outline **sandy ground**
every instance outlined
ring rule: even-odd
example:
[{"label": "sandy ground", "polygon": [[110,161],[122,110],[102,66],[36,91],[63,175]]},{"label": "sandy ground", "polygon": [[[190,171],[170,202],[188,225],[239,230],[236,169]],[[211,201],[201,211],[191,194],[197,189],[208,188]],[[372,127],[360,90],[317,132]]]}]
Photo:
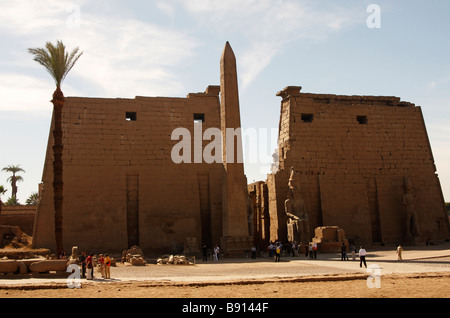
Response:
[{"label": "sandy ground", "polygon": [[283,257],[281,262],[277,263],[267,257],[260,257],[255,260],[249,259],[225,259],[217,262],[197,260],[195,265],[162,265],[150,264],[140,267],[119,264],[111,269],[112,279],[107,280],[100,278],[100,273],[96,271],[94,280],[81,279],[81,288],[69,288],[65,277],[20,278],[9,275],[0,276],[0,299],[61,298],[144,298],[159,299],[163,298],[178,299],[252,299],[262,301],[266,299],[347,298],[450,298],[450,244],[412,249],[406,248],[403,261],[398,261],[394,248],[372,251],[368,251],[367,261],[368,269],[364,267],[360,268],[358,260],[341,261],[338,255],[329,254],[319,255],[317,260],[306,259],[303,255],[295,257]]}]

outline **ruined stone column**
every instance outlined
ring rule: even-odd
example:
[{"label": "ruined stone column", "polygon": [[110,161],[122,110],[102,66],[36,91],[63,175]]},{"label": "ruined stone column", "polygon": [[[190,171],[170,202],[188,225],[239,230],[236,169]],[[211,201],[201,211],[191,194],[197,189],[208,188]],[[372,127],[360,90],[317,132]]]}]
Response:
[{"label": "ruined stone column", "polygon": [[227,41],[221,59],[221,124],[223,148],[223,162],[226,173],[226,178],[223,191],[223,238],[221,243],[227,251],[247,249],[251,240],[249,237],[247,221],[247,206],[248,196],[245,176],[244,171],[242,149],[242,140],[239,105],[238,85],[235,54]]}]

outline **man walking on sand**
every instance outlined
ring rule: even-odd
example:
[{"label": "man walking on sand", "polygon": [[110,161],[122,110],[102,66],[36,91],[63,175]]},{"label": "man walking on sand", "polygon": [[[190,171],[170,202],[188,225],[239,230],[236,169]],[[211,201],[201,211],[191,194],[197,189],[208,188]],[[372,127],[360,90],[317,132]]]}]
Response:
[{"label": "man walking on sand", "polygon": [[366,255],[366,251],[363,246],[361,246],[359,251],[360,263],[360,267],[362,267],[362,263],[364,263],[364,265],[367,269],[366,258],[365,260]]}]

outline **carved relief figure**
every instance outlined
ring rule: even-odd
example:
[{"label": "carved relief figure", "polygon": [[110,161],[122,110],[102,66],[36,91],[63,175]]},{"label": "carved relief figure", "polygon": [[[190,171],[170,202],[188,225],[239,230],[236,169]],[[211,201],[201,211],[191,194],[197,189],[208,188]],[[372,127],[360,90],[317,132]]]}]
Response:
[{"label": "carved relief figure", "polygon": [[301,195],[299,183],[295,175],[294,167],[291,167],[290,171],[290,177],[288,185],[289,187],[287,198],[285,202],[285,212],[288,217],[288,238],[290,241],[303,242],[309,242],[309,228],[308,215],[302,195]]},{"label": "carved relief figure", "polygon": [[420,236],[420,232],[419,225],[415,203],[416,198],[415,198],[411,181],[408,177],[404,177],[404,186],[403,205],[405,206],[406,214],[406,236]]}]

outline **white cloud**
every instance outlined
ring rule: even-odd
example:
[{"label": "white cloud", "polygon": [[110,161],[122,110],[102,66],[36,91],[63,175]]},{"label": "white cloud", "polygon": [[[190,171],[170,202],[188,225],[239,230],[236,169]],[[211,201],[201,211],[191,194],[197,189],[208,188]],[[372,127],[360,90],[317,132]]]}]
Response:
[{"label": "white cloud", "polygon": [[[73,73],[103,90],[103,94],[114,97],[133,97],[137,95],[172,94],[183,90],[183,86],[176,73],[171,73],[170,68],[178,65],[191,56],[192,52],[196,45],[194,40],[180,32],[170,31],[159,27],[135,20],[111,21],[106,18],[100,21],[94,16],[88,16],[72,42],[77,43],[84,53],[74,69]],[[65,37],[70,40],[72,36]]]},{"label": "white cloud", "polygon": [[311,2],[294,0],[281,1],[265,0],[250,0],[246,1],[234,0],[183,0],[181,2],[189,13],[195,17],[201,28],[211,28],[220,33],[234,31],[241,35],[247,45],[237,58],[241,61],[243,66],[241,71],[242,85],[244,89],[266,68],[277,54],[286,44],[300,39],[317,40],[323,39],[334,33],[364,21],[365,10],[360,10],[356,8],[329,5],[325,8]]},{"label": "white cloud", "polygon": [[[69,50],[77,46],[84,52],[62,86],[65,93],[68,81],[72,86],[76,81],[83,90],[77,91],[84,96],[111,97],[133,97],[137,95],[168,95],[185,94],[182,80],[172,68],[181,65],[191,56],[197,42],[182,31],[169,30],[153,24],[137,20],[122,12],[115,11],[112,3],[105,1],[96,2],[94,11],[89,2],[84,6],[83,2],[77,1],[77,5],[67,1],[50,0],[44,1],[14,1],[6,0],[0,3],[0,31],[25,46],[12,46],[8,48],[11,53],[3,64],[10,66],[22,63],[22,72],[30,69],[41,78],[50,78],[43,67],[32,61],[32,55],[22,53],[29,47],[43,47],[47,41],[55,42],[58,38],[63,40]],[[17,74],[7,74],[16,80],[6,83],[8,100],[19,97],[24,85],[28,87],[30,103],[40,95],[43,88],[39,80]],[[25,102],[24,109],[30,107],[29,103]],[[34,72],[39,67],[43,73]]]},{"label": "white cloud", "polygon": [[427,84],[427,88],[430,90],[441,89],[446,89],[446,87],[450,81],[450,77],[443,77],[445,78],[440,78],[432,81]]},{"label": "white cloud", "polygon": [[169,17],[172,18],[174,17],[175,13],[175,8],[166,1],[158,1],[156,4],[159,10]]},{"label": "white cloud", "polygon": [[33,0],[29,1],[21,0],[2,0],[0,3],[0,30],[14,33],[17,36],[26,35],[28,36],[40,33],[43,30],[57,27],[64,23],[67,18],[67,14],[63,15],[59,14],[66,11],[68,3],[65,1],[45,1],[47,2]]},{"label": "white cloud", "polygon": [[0,87],[2,88],[0,91],[0,111],[35,111],[46,110],[53,107],[50,102],[55,87],[53,81],[54,80],[45,81],[26,75],[14,73],[8,73],[2,72],[0,75]]},{"label": "white cloud", "polygon": [[242,85],[243,89],[249,85],[270,63],[273,58],[275,57],[279,50],[277,45],[273,45],[269,42],[263,42],[259,43],[253,43],[251,47],[247,48],[238,58],[240,62],[240,72],[242,80]]}]

